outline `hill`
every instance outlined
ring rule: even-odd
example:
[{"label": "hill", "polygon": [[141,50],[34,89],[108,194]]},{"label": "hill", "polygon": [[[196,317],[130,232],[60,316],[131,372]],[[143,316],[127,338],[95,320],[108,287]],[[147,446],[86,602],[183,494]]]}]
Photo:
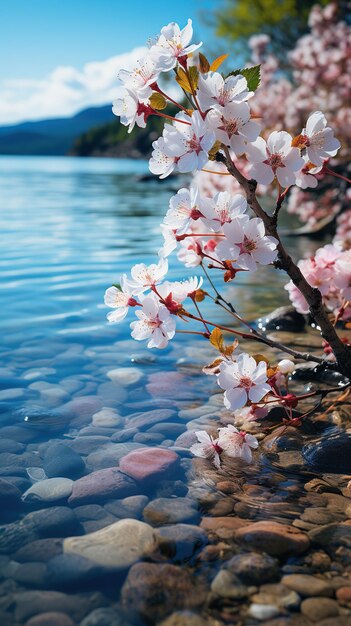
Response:
[{"label": "hill", "polygon": [[99,127],[114,119],[110,105],[88,108],[71,117],[50,119],[37,121],[25,122],[19,124],[0,127],[0,154],[6,155],[64,155],[68,153],[79,136],[95,127]]}]

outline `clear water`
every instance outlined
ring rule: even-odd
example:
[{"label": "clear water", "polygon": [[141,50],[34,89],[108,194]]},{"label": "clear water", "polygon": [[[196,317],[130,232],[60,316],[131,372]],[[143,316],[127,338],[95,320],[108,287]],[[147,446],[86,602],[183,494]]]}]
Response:
[{"label": "clear water", "polygon": [[[52,416],[65,403],[84,396],[101,398],[103,405],[116,407],[126,421],[131,414],[144,409],[170,406],[184,410],[207,403],[209,396],[216,391],[213,380],[201,375],[201,367],[212,354],[208,346],[188,336],[179,335],[166,351],[146,352],[145,346],[130,339],[128,321],[120,325],[107,325],[103,291],[135,262],[155,262],[161,237],[158,227],[167,207],[169,198],[178,188],[176,180],[158,181],[141,179],[148,171],[147,162],[101,159],[0,157],[0,229],[1,233],[0,276],[1,305],[0,310],[0,385],[0,436],[16,439],[9,429],[15,425],[23,428],[25,415]],[[275,515],[274,508],[266,503],[267,497],[291,503],[284,514],[284,506],[277,507],[276,518],[290,520],[299,510],[297,499],[299,477],[278,473],[274,480],[271,468],[262,463],[259,478],[256,470],[233,470],[233,479],[261,485],[259,496],[246,496],[247,516],[241,508],[242,517],[266,519]],[[272,270],[267,269],[250,277],[250,284],[243,275],[225,291],[243,315],[251,319],[287,302],[286,294],[281,289],[285,279],[278,274],[272,281]],[[90,416],[60,424],[55,420],[32,422],[33,434],[27,446],[28,465],[42,467],[39,445],[51,439],[65,440],[76,437],[80,430],[92,424]],[[141,381],[124,391],[123,399],[111,396],[111,386],[106,389],[108,371],[115,368],[136,366],[142,373]],[[13,467],[13,481],[23,492],[30,484],[24,470],[26,463],[3,458],[6,448],[0,453],[0,473],[5,478],[12,475],[7,466]],[[307,241],[299,238],[291,242],[295,256],[306,254]],[[187,271],[174,260],[170,272],[171,279],[186,278]],[[38,588],[34,582],[16,582],[9,588],[11,592]],[[205,315],[225,322],[223,312],[208,304]],[[14,522],[39,506],[26,505],[7,521]],[[171,379],[172,393],[167,392],[167,373],[177,370],[179,378]],[[150,388],[150,380],[157,384],[157,372],[162,374],[160,391]],[[165,436],[166,445],[172,445],[175,437]],[[157,446],[158,442],[151,439],[148,444]],[[180,423],[186,431],[186,420]],[[1,595],[6,595],[6,589],[1,588]],[[118,595],[110,601],[118,602]]]}]

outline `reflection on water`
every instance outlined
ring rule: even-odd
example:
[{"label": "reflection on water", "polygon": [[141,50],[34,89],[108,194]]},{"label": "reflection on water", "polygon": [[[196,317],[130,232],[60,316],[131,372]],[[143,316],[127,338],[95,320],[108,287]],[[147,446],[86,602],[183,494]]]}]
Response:
[{"label": "reflection on water", "polygon": [[[250,468],[224,466],[219,475],[201,459],[191,460],[187,451],[195,429],[216,428],[224,405],[212,378],[201,375],[201,367],[214,357],[210,347],[200,341],[179,336],[165,351],[147,351],[144,345],[130,340],[129,323],[108,326],[103,301],[104,290],[135,262],[154,262],[162,239],[158,227],[168,205],[169,197],[177,190],[178,180],[160,182],[140,179],[148,170],[145,162],[119,160],[0,157],[1,294],[0,383],[0,501],[1,507],[0,560],[5,573],[0,588],[0,624],[24,623],[39,612],[59,610],[49,591],[62,591],[60,610],[74,617],[76,624],[96,609],[105,611],[103,624],[112,624],[121,606],[128,605],[129,589],[118,595],[129,566],[118,563],[112,571],[94,563],[83,563],[62,551],[62,537],[88,534],[127,518],[142,519],[152,526],[168,528],[155,556],[148,555],[157,571],[163,562],[173,561],[184,577],[189,566],[207,584],[207,592],[224,559],[240,551],[223,519],[236,520],[236,530],[251,520],[273,520],[306,530],[309,521],[301,522],[300,515],[308,507],[326,504],[320,493],[303,494],[306,478],[297,471],[294,450],[286,449],[273,458],[262,456]],[[240,313],[251,319],[287,302],[283,275],[265,267],[259,274],[241,275],[225,291]],[[177,470],[156,472],[152,481],[122,478],[111,486],[111,469],[130,453],[143,447],[156,449],[152,463],[157,463],[157,447],[174,450],[181,459]],[[243,591],[236,605],[235,592],[218,594],[198,606],[191,597],[187,605],[206,612],[207,601],[218,625],[231,622],[228,615],[247,609],[249,590]],[[286,548],[281,562],[290,571],[305,571],[303,562]],[[170,591],[157,617],[185,606]],[[301,238],[288,241],[295,257],[305,256],[310,243]],[[75,595],[76,605],[69,605],[70,593],[79,594],[87,588],[101,591],[95,600]],[[174,259],[170,272],[170,279],[186,278],[188,272]],[[224,312],[208,303],[206,315],[224,322]],[[28,590],[41,590],[42,606],[26,595]],[[135,623],[144,623],[146,607],[139,607]],[[209,531],[211,545],[204,548],[203,528]],[[175,556],[174,545],[182,546],[183,557]],[[80,494],[75,483],[88,480]],[[292,570],[283,560],[292,555]],[[112,584],[112,589],[106,587],[106,571]],[[177,529],[178,521],[191,527]],[[32,489],[23,502],[20,495]],[[104,470],[104,479],[94,476]],[[77,554],[86,555],[82,546]],[[57,480],[47,486],[46,479]],[[205,520],[198,530],[202,514]]]}]

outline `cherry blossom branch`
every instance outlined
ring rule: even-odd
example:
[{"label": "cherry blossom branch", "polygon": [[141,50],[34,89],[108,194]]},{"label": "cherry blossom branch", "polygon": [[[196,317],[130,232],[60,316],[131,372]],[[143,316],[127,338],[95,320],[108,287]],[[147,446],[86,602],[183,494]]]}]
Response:
[{"label": "cherry blossom branch", "polygon": [[216,160],[225,164],[228,170],[243,188],[246,194],[248,204],[257,216],[263,220],[267,234],[276,238],[278,241],[277,249],[278,253],[278,259],[275,263],[275,268],[284,270],[288,275],[294,284],[301,292],[308,304],[311,316],[319,326],[323,338],[327,340],[331,347],[335,356],[339,371],[351,379],[351,349],[345,345],[337,334],[329,318],[324,306],[321,293],[318,288],[313,288],[307,281],[299,268],[292,259],[285,249],[278,234],[276,224],[272,216],[268,215],[261,206],[257,199],[256,194],[257,182],[253,179],[247,180],[234,164],[230,155],[229,150],[226,146],[222,145],[224,155],[220,152],[217,153]]}]

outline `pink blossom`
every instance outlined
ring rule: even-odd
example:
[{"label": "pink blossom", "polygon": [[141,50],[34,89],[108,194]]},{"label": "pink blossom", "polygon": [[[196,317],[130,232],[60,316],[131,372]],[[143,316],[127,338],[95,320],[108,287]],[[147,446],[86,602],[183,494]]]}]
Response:
[{"label": "pink blossom", "polygon": [[300,157],[298,148],[291,147],[292,139],[291,135],[284,131],[274,131],[268,138],[267,143],[260,137],[252,144],[247,152],[248,159],[253,164],[250,171],[252,177],[260,183],[265,184],[270,184],[276,176],[280,185],[285,188],[294,184],[296,180],[296,172],[304,166],[304,160]]},{"label": "pink blossom", "polygon": [[166,347],[170,339],[174,337],[176,325],[175,317],[171,315],[166,306],[160,304],[153,293],[143,299],[141,310],[136,310],[136,316],[140,319],[130,324],[132,331],[131,336],[138,341],[149,339],[147,346],[150,348],[157,348],[161,349]]},{"label": "pink blossom", "polygon": [[219,469],[221,464],[220,457],[222,450],[218,443],[218,439],[215,439],[205,431],[196,431],[195,433],[199,443],[193,444],[190,448],[190,452],[198,457],[205,458],[211,460],[217,469]]},{"label": "pink blossom", "polygon": [[220,365],[220,372],[218,376],[218,383],[221,388],[225,390],[224,401],[226,408],[235,410],[245,406],[248,400],[254,403],[259,402],[265,395],[271,391],[270,386],[266,383],[267,379],[267,372],[266,363],[261,361],[257,364],[254,358],[245,353],[238,355],[235,362],[223,361]]},{"label": "pink blossom", "polygon": [[240,431],[232,425],[230,423],[227,427],[221,428],[219,430],[218,444],[227,456],[234,458],[240,458],[248,463],[252,462],[252,453],[251,449],[256,449],[258,446],[258,440],[254,436],[242,431]]}]

